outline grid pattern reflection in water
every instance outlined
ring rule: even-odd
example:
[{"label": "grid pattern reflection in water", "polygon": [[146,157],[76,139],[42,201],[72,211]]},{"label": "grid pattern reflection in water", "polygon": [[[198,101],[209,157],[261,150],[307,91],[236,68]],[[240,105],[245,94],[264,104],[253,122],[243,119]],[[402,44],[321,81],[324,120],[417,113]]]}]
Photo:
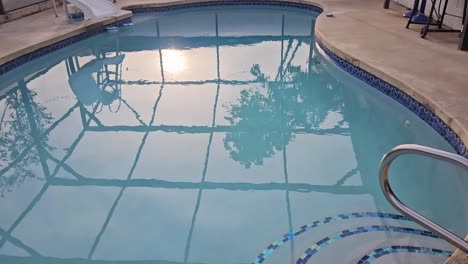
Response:
[{"label": "grid pattern reflection in water", "polygon": [[[418,263],[441,263],[453,248],[403,216],[396,215],[381,193],[377,175],[380,157],[397,144],[415,143],[452,151],[450,145],[425,123],[398,103],[336,67],[315,45],[314,32],[316,13],[295,8],[264,6],[215,6],[134,15],[134,27],[92,37],[21,66],[0,77],[0,165],[0,263],[101,263],[106,260],[121,263],[358,263],[365,257],[388,263],[407,263],[408,258]],[[421,209],[433,219],[461,236],[466,232],[466,217],[446,204],[468,200],[458,189],[466,179],[462,172],[446,165],[414,157],[395,165],[394,185],[413,208]],[[315,245],[322,246],[304,262],[303,256]],[[435,190],[444,195],[444,200],[428,195]],[[455,176],[440,179],[441,173]]]}]

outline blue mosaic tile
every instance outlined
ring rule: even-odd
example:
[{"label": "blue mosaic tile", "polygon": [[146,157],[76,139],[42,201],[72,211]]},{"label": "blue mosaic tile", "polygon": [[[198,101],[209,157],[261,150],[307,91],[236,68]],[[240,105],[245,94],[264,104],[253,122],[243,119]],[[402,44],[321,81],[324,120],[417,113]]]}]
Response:
[{"label": "blue mosaic tile", "polygon": [[[281,237],[277,240],[272,243],[260,254],[257,257],[252,263],[255,264],[263,263],[274,251],[277,248],[288,241],[293,239],[299,235],[305,232],[320,226],[327,224],[341,221],[346,220],[364,218],[374,218],[389,219],[405,221],[413,221],[406,216],[400,215],[387,213],[375,212],[361,212],[359,213],[350,213],[342,214],[335,216],[331,217],[327,217],[323,219],[315,221],[313,223],[300,227],[300,229],[293,232],[289,232]],[[325,243],[324,242],[329,239],[327,238],[321,243]],[[344,232],[349,233],[349,230],[345,230]],[[362,230],[363,232],[367,232],[367,230]]]},{"label": "blue mosaic tile", "polygon": [[410,253],[423,254],[435,256],[446,257],[450,257],[453,252],[430,248],[421,247],[413,246],[401,246],[392,246],[380,248],[375,250],[364,256],[359,260],[357,264],[369,264],[373,262],[379,258],[389,254],[402,253]]},{"label": "blue mosaic tile", "polygon": [[299,8],[305,10],[309,10],[319,14],[323,12],[321,8],[313,5],[301,3],[291,2],[285,1],[263,0],[254,0],[256,1],[248,0],[221,0],[219,1],[210,1],[190,3],[178,4],[168,6],[152,7],[132,8],[131,11],[135,14],[159,13],[163,12],[179,10],[191,8],[215,7],[218,6],[273,6],[284,7]]},{"label": "blue mosaic tile", "polygon": [[455,132],[442,120],[425,106],[408,95],[396,87],[382,80],[376,76],[356,66],[335,54],[331,51],[318,39],[316,41],[319,47],[334,63],[352,75],[395,100],[418,116],[429,125],[452,146],[456,153],[468,159],[468,153],[465,144]]},{"label": "blue mosaic tile", "polygon": [[[305,251],[304,255],[297,260],[296,264],[306,264],[310,259],[314,255],[321,249],[337,241],[347,237],[368,232],[392,232],[403,233],[412,235],[416,235],[433,238],[440,239],[439,237],[429,231],[423,230],[404,227],[392,226],[383,226],[374,225],[370,226],[366,226],[345,230],[342,231],[321,240]],[[367,262],[373,258],[377,258],[389,253],[383,250],[381,250],[376,252],[366,260]],[[399,247],[403,250],[404,246]]]},{"label": "blue mosaic tile", "polygon": [[0,65],[0,76],[26,63],[41,57],[49,54],[78,42],[96,35],[105,31],[106,26],[116,26],[120,27],[123,23],[130,22],[132,18],[128,18],[123,20],[107,25],[88,31],[82,33],[63,40],[55,43],[43,48],[31,52],[13,60]]}]

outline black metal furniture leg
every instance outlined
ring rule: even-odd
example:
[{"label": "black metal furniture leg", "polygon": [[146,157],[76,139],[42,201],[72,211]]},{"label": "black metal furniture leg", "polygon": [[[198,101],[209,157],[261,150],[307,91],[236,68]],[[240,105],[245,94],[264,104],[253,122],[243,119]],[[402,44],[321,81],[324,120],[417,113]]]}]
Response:
[{"label": "black metal furniture leg", "polygon": [[390,1],[391,0],[385,0],[384,3],[384,9],[389,9]]},{"label": "black metal furniture leg", "polygon": [[432,3],[430,13],[428,17],[427,24],[422,27],[421,32],[420,34],[421,38],[425,38],[428,32],[429,32],[429,28],[432,21],[433,15],[435,8],[436,0],[431,0]]},{"label": "black metal furniture leg", "polygon": [[465,16],[465,19],[462,33],[461,38],[459,45],[459,49],[462,50],[468,50],[468,20]]},{"label": "black metal furniture leg", "polygon": [[462,20],[462,25],[464,29],[466,26],[467,15],[468,7],[468,0],[465,0],[464,3],[463,11]]},{"label": "black metal furniture leg", "polygon": [[444,6],[441,18],[439,22],[440,22],[439,27],[440,28],[442,28],[444,19],[445,17],[446,12],[448,3],[449,0],[446,0]]},{"label": "black metal furniture leg", "polygon": [[418,10],[419,4],[419,0],[415,0],[414,3],[414,4],[410,18],[408,20],[408,24],[407,22],[406,28],[409,28],[410,25],[414,16],[416,15],[416,10]]}]

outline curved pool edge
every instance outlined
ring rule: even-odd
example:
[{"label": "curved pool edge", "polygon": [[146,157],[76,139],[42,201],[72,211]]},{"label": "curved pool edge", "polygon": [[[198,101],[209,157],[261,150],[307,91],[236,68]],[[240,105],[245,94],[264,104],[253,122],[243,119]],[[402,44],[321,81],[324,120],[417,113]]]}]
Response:
[{"label": "curved pool edge", "polygon": [[151,0],[148,3],[132,4],[122,6],[122,9],[132,11],[140,9],[157,9],[162,12],[167,11],[168,8],[172,9],[175,7],[185,8],[198,7],[202,5],[207,5],[211,6],[218,5],[259,5],[257,6],[266,5],[272,5],[287,6],[288,4],[298,8],[302,5],[309,8],[315,9],[321,13],[325,8],[321,3],[313,1],[303,0],[234,0],[236,1],[228,0],[180,0],[172,1],[164,3],[151,3]]},{"label": "curved pool edge", "polygon": [[[455,130],[440,116],[434,113],[433,109],[422,103],[409,93],[402,89],[393,85],[384,79],[360,67],[340,56],[329,49],[320,38],[316,38],[316,42],[319,49],[336,65],[356,78],[366,83],[392,99],[416,115],[432,128],[434,130],[461,156],[468,157],[468,153],[463,140]],[[454,123],[456,120],[447,117]],[[422,100],[424,103],[428,99]]]},{"label": "curved pool edge", "polygon": [[[319,45],[338,66],[359,79],[367,83],[392,98],[415,114],[430,126],[450,144],[459,155],[468,158],[468,153],[465,142],[468,142],[468,127],[464,126],[459,120],[445,111],[443,107],[422,92],[377,68],[372,66],[331,44],[327,39],[326,34],[319,30],[319,21],[316,25],[315,37]],[[398,92],[403,93],[403,96],[407,96],[412,100],[406,102],[400,101],[398,97],[401,96]],[[376,84],[365,79],[377,79]],[[446,136],[452,132],[456,137]],[[323,19],[323,14],[316,20]],[[384,83],[377,83],[379,79]],[[388,93],[384,91],[390,89]]]},{"label": "curved pool edge", "polygon": [[[327,2],[321,3],[305,0],[263,0],[251,1],[241,0],[237,1],[219,0],[183,0],[160,3],[155,3],[150,0],[146,0],[139,4],[121,5],[122,9],[140,12],[151,9],[156,9],[161,12],[175,9],[219,5],[272,5],[300,7],[302,6],[315,11],[321,13],[317,18],[315,33],[317,43],[332,60],[338,66],[354,76],[389,96],[414,113],[441,135],[453,148],[460,155],[468,157],[468,153],[464,142],[468,142],[468,127],[464,126],[460,121],[453,117],[441,106],[435,101],[425,95],[417,89],[408,85],[389,74],[384,72],[352,55],[347,53],[337,45],[333,45],[327,38],[327,32],[321,31],[320,22],[326,17],[322,14],[327,12]],[[0,76],[30,61],[97,34],[103,32],[106,26],[123,23],[131,18],[127,16],[119,19],[115,17],[90,23],[86,23],[77,29],[45,42],[31,44],[28,49],[24,49],[22,54],[17,52],[0,58],[0,62],[5,61],[0,67]]]}]

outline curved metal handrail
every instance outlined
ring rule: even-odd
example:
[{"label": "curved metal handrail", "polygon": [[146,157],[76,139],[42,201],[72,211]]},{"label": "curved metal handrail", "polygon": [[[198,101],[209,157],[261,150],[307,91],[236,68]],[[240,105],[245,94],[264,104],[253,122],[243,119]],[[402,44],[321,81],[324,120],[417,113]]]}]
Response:
[{"label": "curved metal handrail", "polygon": [[389,169],[393,161],[400,156],[407,154],[417,154],[444,161],[467,168],[468,168],[468,160],[459,155],[423,146],[411,144],[404,144],[406,145],[401,145],[394,148],[386,154],[384,156],[381,161],[379,173],[380,179],[380,184],[383,192],[388,201],[400,212],[429,230],[437,234],[453,245],[467,253],[468,253],[468,243],[453,233],[428,219],[422,215],[402,203],[394,193],[390,185],[388,177]]}]

